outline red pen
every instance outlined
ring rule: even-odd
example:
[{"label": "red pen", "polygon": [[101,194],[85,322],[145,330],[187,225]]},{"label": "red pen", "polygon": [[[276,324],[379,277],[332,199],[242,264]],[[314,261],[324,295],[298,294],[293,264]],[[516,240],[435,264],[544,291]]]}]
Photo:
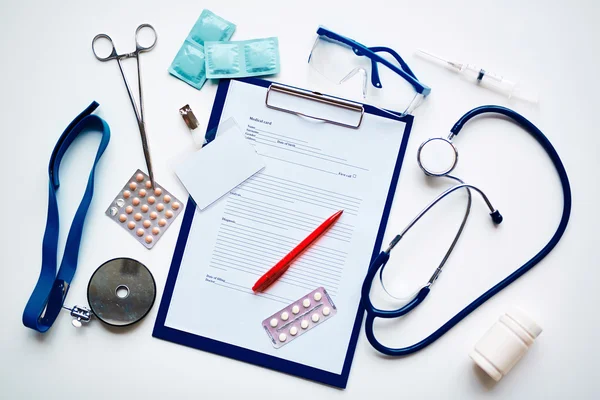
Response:
[{"label": "red pen", "polygon": [[280,261],[262,276],[257,281],[251,289],[255,292],[260,292],[266,289],[284,274],[289,267],[292,261],[305,250],[317,239],[323,234],[337,221],[344,211],[342,209],[331,216],[318,227],[306,238],[301,242],[289,253]]}]

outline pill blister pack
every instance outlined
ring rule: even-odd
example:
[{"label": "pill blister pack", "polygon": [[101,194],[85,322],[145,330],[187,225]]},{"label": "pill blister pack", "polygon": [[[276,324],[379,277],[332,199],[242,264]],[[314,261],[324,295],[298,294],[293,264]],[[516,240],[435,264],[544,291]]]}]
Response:
[{"label": "pill blister pack", "polygon": [[119,224],[148,249],[152,248],[183,209],[182,203],[170,193],[155,182],[154,187],[147,175],[138,169],[115,198],[106,211],[106,215]]},{"label": "pill blister pack", "polygon": [[319,287],[266,319],[262,323],[262,325],[275,348],[279,348],[301,336],[336,315],[337,309],[327,292],[323,287]]}]

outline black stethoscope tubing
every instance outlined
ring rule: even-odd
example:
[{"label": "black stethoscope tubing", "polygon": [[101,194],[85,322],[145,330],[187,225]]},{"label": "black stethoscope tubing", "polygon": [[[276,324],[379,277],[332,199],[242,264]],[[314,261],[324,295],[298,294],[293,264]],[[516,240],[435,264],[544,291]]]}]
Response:
[{"label": "black stethoscope tubing", "polygon": [[[376,318],[395,318],[405,315],[419,305],[429,295],[431,283],[427,285],[420,290],[413,299],[403,306],[395,310],[383,310],[375,308],[370,299],[370,292],[373,280],[378,271],[385,266],[389,259],[391,250],[400,238],[395,239],[387,250],[380,253],[371,264],[362,286],[361,297],[361,303],[367,313],[365,325],[366,336],[373,347],[381,353],[392,356],[402,356],[411,354],[420,350],[433,343],[463,319],[480,306],[531,269],[553,250],[565,232],[571,212],[571,190],[568,177],[563,164],[558,154],[548,139],[534,124],[518,113],[505,107],[492,105],[484,105],[471,110],[462,116],[451,129],[451,137],[456,136],[467,122],[480,114],[489,113],[501,114],[512,120],[531,134],[544,149],[550,158],[559,176],[563,193],[563,209],[559,224],[555,232],[547,244],[533,257],[519,268],[481,295],[430,335],[416,344],[402,348],[390,348],[380,343],[374,335],[373,326]],[[494,223],[500,223],[502,219],[496,209],[491,215]],[[433,207],[441,199],[441,195],[425,209]]]}]

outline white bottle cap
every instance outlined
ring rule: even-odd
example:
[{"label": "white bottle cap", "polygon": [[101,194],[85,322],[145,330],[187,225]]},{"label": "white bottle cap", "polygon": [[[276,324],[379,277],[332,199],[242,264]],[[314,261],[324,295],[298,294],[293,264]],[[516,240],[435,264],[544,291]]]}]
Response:
[{"label": "white bottle cap", "polygon": [[491,377],[496,381],[498,381],[509,372],[512,367],[519,361],[533,343],[536,337],[542,332],[542,328],[521,310],[517,308],[513,308],[501,317],[479,341],[469,355],[475,362],[480,367]]}]

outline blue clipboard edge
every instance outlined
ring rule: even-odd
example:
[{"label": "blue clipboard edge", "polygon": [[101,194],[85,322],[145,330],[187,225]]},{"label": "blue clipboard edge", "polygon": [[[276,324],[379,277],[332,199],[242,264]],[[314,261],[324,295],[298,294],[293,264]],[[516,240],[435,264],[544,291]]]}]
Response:
[{"label": "blue clipboard edge", "polygon": [[[175,329],[165,326],[165,322],[190,230],[196,210],[196,204],[189,196],[175,250],[163,293],[152,335],[154,337],[268,368],[340,388],[346,388],[351,366],[363,320],[364,308],[359,304],[342,371],[340,375],[319,369],[240,347]],[[394,118],[378,109],[364,104],[365,112],[387,118],[395,119],[406,123],[401,144],[393,174],[372,256],[371,261],[378,255],[381,248],[391,208],[407,146],[414,117],[410,115]],[[231,80],[220,80],[207,129],[207,142],[212,141],[216,134],[216,128],[221,118],[223,108]],[[273,82],[255,78],[235,79],[249,84],[267,87]]]}]

